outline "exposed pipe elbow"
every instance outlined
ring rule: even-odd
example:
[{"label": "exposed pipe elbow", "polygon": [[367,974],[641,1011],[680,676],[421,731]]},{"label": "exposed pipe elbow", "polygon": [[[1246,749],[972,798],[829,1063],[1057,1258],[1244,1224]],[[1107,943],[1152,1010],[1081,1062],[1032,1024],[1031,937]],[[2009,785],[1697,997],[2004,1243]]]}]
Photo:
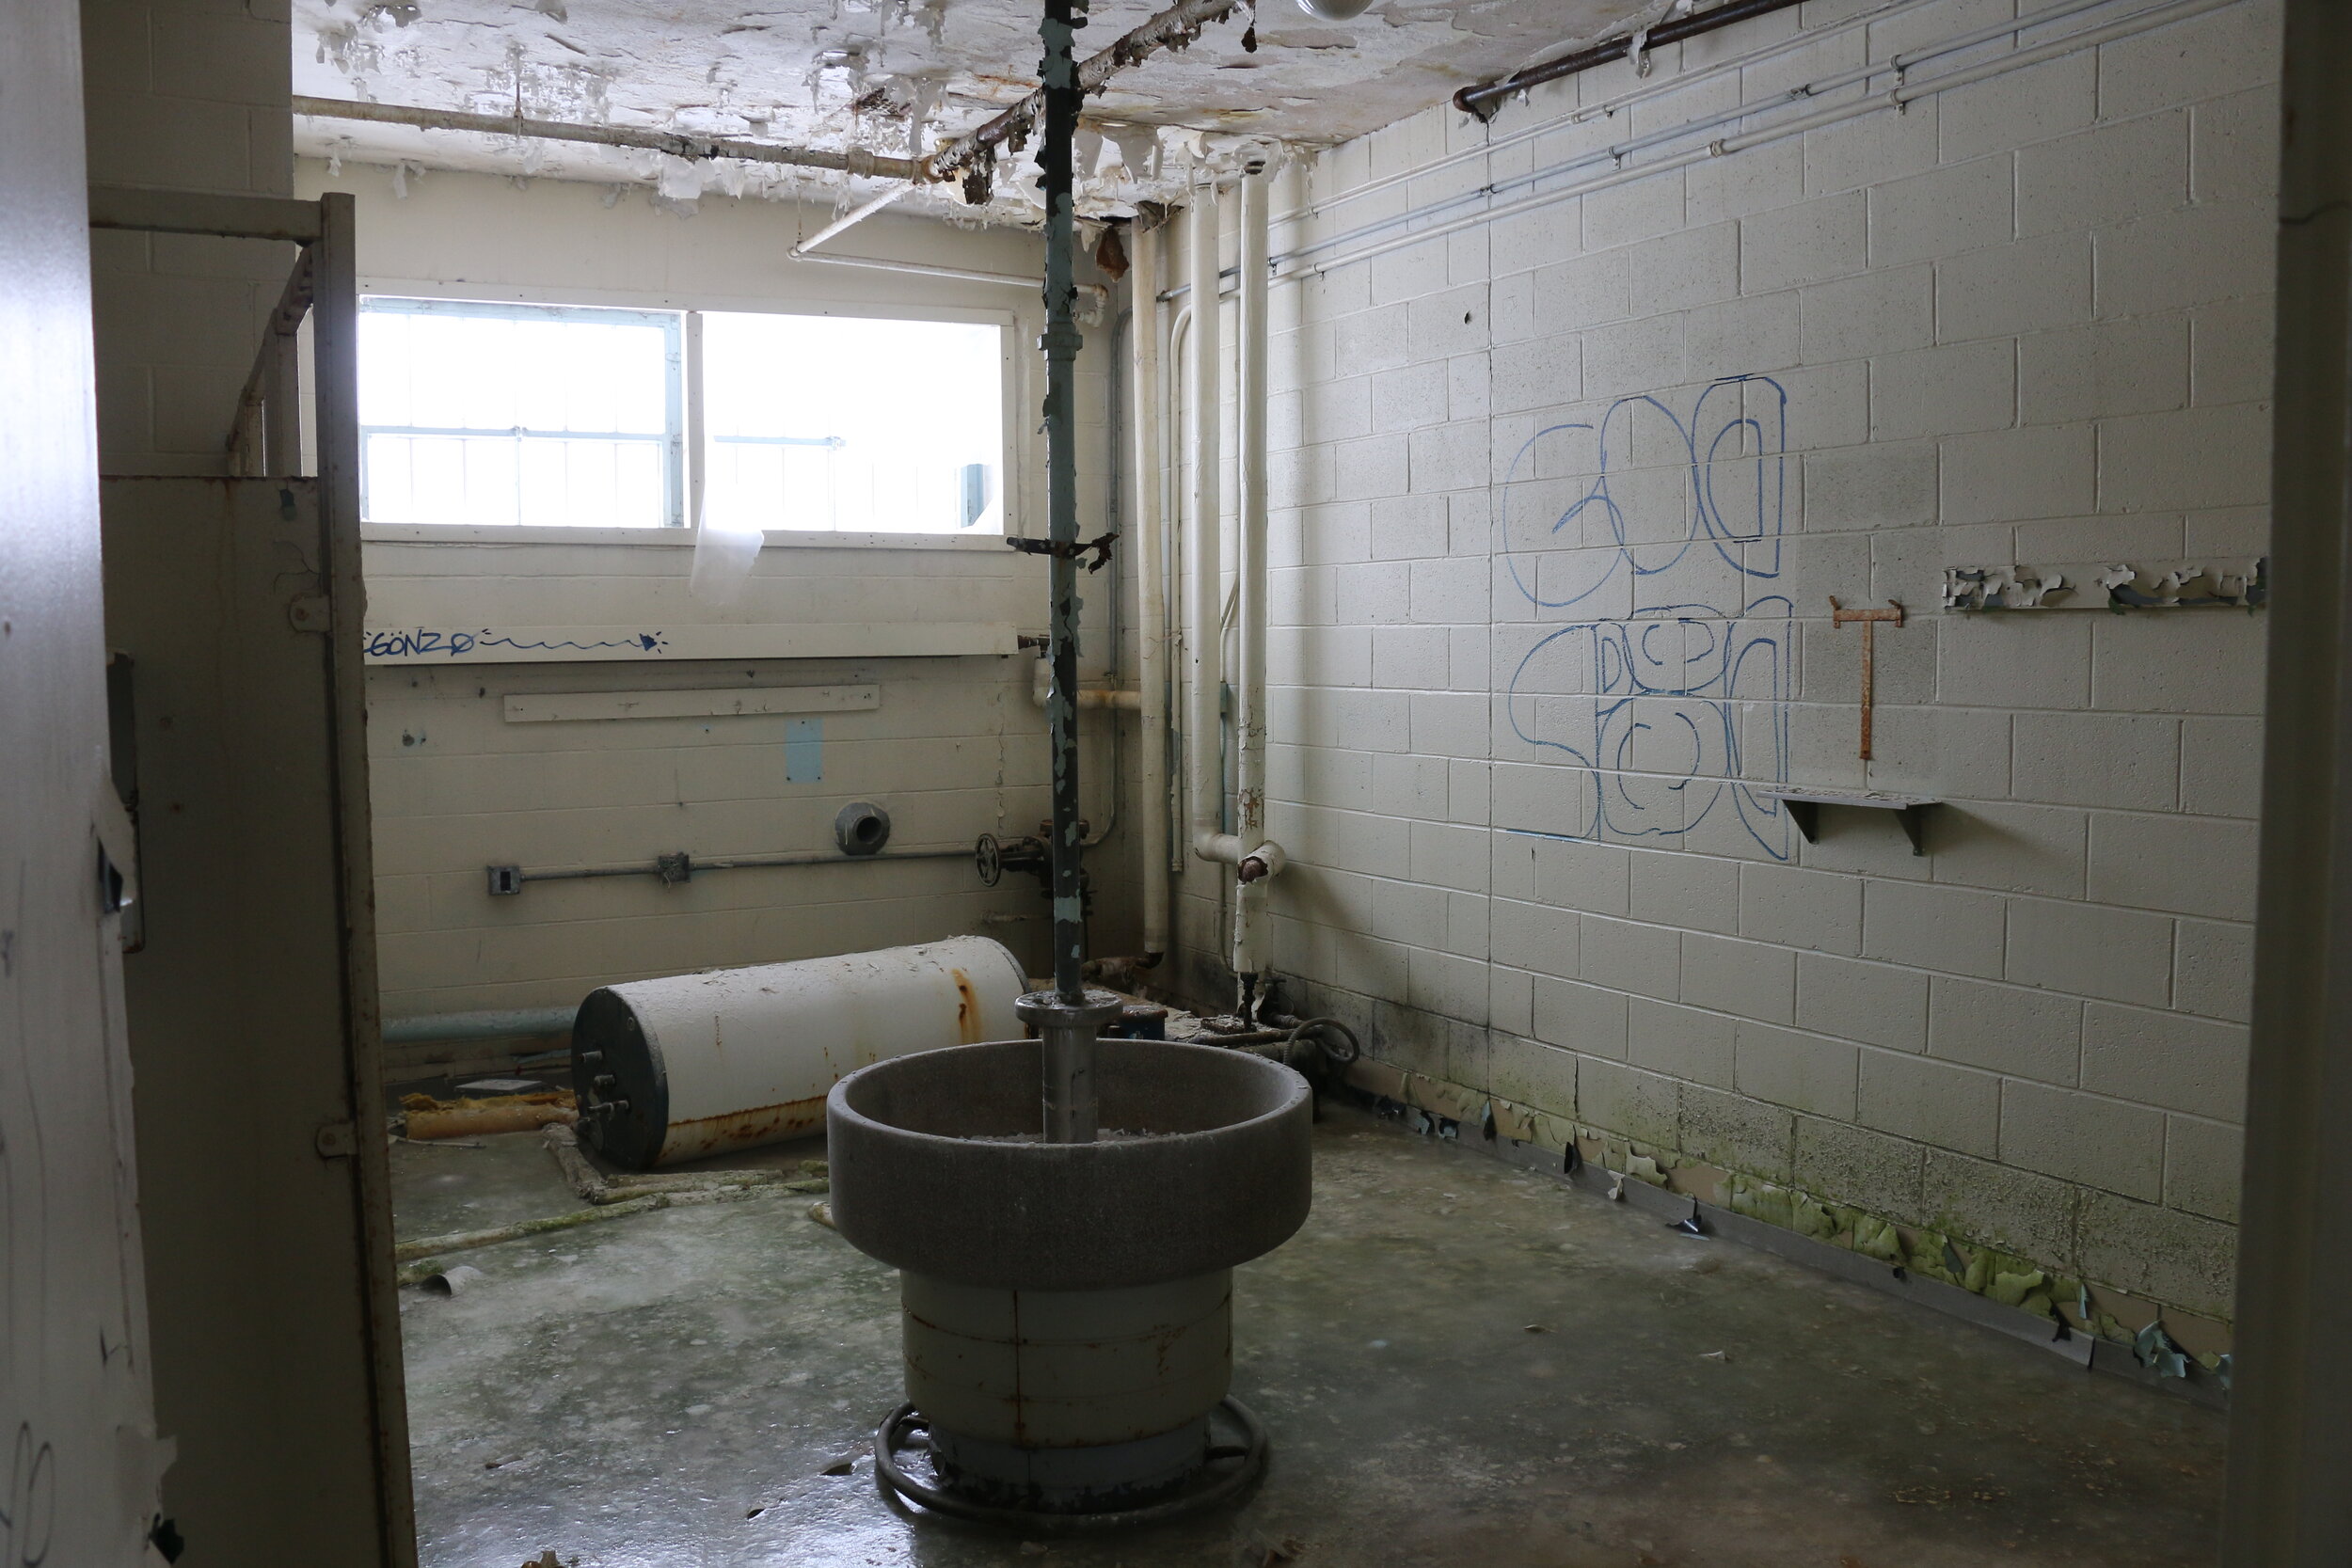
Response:
[{"label": "exposed pipe elbow", "polygon": [[1193,851],[1199,859],[1236,866],[1240,882],[1247,884],[1274,876],[1287,866],[1287,853],[1276,843],[1267,840],[1249,849],[1240,835],[1202,832],[1194,835]]},{"label": "exposed pipe elbow", "polygon": [[1193,852],[1197,858],[1211,862],[1237,865],[1244,853],[1244,845],[1237,835],[1198,830],[1193,836]]}]

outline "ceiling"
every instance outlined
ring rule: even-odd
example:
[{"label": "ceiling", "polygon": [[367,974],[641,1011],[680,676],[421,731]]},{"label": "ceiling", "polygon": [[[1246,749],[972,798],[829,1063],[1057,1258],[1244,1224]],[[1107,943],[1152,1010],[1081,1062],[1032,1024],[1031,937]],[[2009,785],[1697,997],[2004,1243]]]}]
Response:
[{"label": "ceiling", "polygon": [[[1024,0],[294,0],[294,90],[300,95],[500,114],[521,110],[531,118],[736,135],[790,145],[906,155],[966,133],[1036,87],[1038,5]],[[1224,157],[1251,140],[1327,146],[1387,125],[1477,83],[1667,9],[1667,0],[1384,0],[1350,23],[1319,22],[1288,0],[1264,0],[1251,52],[1244,47],[1248,15],[1211,24],[1188,51],[1160,55],[1120,75],[1088,103],[1087,124],[1103,134],[1082,139],[1082,211],[1105,214],[1168,193],[1187,156]],[[646,152],[305,117],[296,123],[300,151],[368,162],[659,185],[658,199],[689,202],[701,193],[834,196],[841,176],[723,161],[701,166]],[[1082,57],[1148,19],[1167,0],[1098,0],[1079,44]],[[1021,222],[1035,215],[1034,187],[1005,178],[987,218]],[[957,205],[945,187],[923,195],[934,211]]]}]

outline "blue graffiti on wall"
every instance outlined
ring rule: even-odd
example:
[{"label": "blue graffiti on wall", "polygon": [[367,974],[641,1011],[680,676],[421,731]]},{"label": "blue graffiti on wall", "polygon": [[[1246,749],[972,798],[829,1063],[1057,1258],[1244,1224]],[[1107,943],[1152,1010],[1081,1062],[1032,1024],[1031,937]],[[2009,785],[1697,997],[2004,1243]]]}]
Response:
[{"label": "blue graffiti on wall", "polygon": [[1711,383],[1681,413],[1658,395],[1616,400],[1595,423],[1566,422],[1539,430],[1517,452],[1500,494],[1502,543],[1509,576],[1538,625],[1568,620],[1534,641],[1512,670],[1505,700],[1512,731],[1542,759],[1575,767],[1588,782],[1574,832],[1545,836],[1679,842],[1705,824],[1740,832],[1776,859],[1789,855],[1786,813],[1757,786],[1788,782],[1793,603],[1777,590],[1786,504],[1787,391],[1768,376],[1740,376]]}]

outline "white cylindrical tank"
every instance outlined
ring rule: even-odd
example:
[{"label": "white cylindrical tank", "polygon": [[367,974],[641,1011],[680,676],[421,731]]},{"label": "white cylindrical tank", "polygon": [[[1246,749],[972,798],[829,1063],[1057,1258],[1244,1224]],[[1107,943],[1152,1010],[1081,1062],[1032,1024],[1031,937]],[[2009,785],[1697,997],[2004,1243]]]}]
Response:
[{"label": "white cylindrical tank", "polygon": [[935,942],[814,959],[632,982],[599,989],[583,1000],[573,1029],[573,1074],[582,1138],[610,1160],[639,1169],[781,1141],[823,1128],[827,1095],[835,1082],[856,1069],[910,1053],[1024,1036],[1013,1004],[1028,987],[1022,966],[1006,947],[987,937],[964,936]]}]

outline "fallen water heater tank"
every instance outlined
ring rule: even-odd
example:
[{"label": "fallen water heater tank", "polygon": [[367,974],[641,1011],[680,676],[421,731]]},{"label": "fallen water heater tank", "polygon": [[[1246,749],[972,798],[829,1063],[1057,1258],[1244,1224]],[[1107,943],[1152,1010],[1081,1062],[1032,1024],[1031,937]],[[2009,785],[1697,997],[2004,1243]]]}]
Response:
[{"label": "fallen water heater tank", "polygon": [[934,942],[779,964],[700,973],[600,988],[583,1000],[572,1031],[572,1069],[582,1138],[605,1157],[629,1168],[646,1169],[721,1152],[768,1145],[823,1129],[827,1096],[834,1082],[861,1067],[914,1053],[1025,1036],[1013,1004],[1028,987],[1023,968],[1007,948],[986,937],[965,936]]}]

